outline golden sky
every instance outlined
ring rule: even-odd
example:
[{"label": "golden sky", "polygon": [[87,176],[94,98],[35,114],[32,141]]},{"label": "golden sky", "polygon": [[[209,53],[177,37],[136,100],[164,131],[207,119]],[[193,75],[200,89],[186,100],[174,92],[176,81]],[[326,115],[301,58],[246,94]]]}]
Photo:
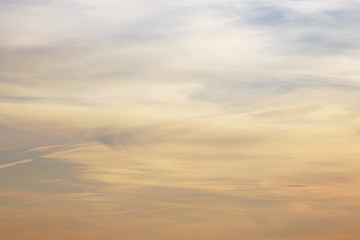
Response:
[{"label": "golden sky", "polygon": [[360,3],[356,0],[238,0],[184,0],[178,1],[156,0],[0,0],[0,240],[101,240],[346,240],[359,238],[360,204],[360,146],[360,67]]}]

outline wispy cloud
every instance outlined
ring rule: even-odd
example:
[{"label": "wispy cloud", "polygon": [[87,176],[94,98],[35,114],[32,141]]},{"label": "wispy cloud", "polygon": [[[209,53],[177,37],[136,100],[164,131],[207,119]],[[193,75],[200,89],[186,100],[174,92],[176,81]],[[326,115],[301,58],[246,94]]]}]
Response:
[{"label": "wispy cloud", "polygon": [[24,160],[20,161],[7,164],[0,165],[0,169],[14,166],[20,164],[28,163],[34,160],[30,159],[27,159],[29,160]]},{"label": "wispy cloud", "polygon": [[[360,102],[360,43],[359,22],[360,6],[357,0],[239,0],[156,0],[56,0],[6,0],[0,2],[0,147],[4,162],[1,166],[0,186],[12,191],[47,192],[32,196],[8,196],[4,201],[7,215],[45,216],[22,220],[21,228],[28,223],[28,237],[15,232],[20,226],[16,220],[12,223],[1,219],[0,232],[11,231],[3,238],[42,239],[48,232],[57,238],[90,239],[100,238],[143,239],[145,235],[148,240],[168,238],[166,231],[179,234],[179,239],[239,239],[239,233],[253,233],[242,237],[246,239],[358,239],[342,235],[347,228],[343,227],[339,236],[332,236],[324,227],[324,222],[335,228],[359,222],[353,211],[360,197],[352,191],[359,186],[358,170]],[[64,213],[71,213],[81,224],[72,222]],[[15,167],[32,161],[32,169]],[[83,227],[82,231],[71,232],[73,226]],[[120,230],[112,228],[115,223],[124,227]],[[154,225],[165,232],[157,235]],[[81,191],[100,192],[105,194],[89,194]],[[195,236],[181,235],[187,232],[199,234]],[[58,227],[51,229],[47,220]],[[180,204],[184,209],[172,208]]]}]

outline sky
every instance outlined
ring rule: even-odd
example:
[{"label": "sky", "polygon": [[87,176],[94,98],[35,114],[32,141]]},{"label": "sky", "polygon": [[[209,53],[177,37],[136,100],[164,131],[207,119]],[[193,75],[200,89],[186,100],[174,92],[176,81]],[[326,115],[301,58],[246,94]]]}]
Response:
[{"label": "sky", "polygon": [[0,0],[0,240],[60,240],[67,239],[90,240],[221,240],[339,240],[359,238],[360,204],[360,161],[360,79],[360,2],[356,0],[128,0]]}]

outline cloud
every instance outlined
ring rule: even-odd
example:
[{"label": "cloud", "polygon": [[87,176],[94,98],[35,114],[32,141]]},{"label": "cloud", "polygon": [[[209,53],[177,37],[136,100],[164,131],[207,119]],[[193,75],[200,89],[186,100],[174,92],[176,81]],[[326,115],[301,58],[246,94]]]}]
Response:
[{"label": "cloud", "polygon": [[14,166],[20,164],[28,163],[34,160],[30,159],[27,159],[29,160],[24,160],[20,161],[7,164],[0,165],[0,169]]},{"label": "cloud", "polygon": [[[20,1],[1,1],[0,24],[0,125],[2,150],[10,163],[0,166],[6,168],[32,161],[20,154],[8,159],[8,155],[23,153],[35,161],[25,169],[15,168],[17,178],[10,170],[1,175],[2,186],[20,191],[0,200],[3,214],[0,218],[5,238],[40,239],[51,232],[57,239],[107,239],[116,236],[122,239],[160,239],[178,235],[179,239],[238,239],[240,231],[245,239],[312,239],[357,239],[356,220],[353,210],[360,197],[352,191],[359,185],[358,173],[359,71],[358,2],[351,0],[273,0],[245,1],[219,0],[150,1],[134,0],[88,0]],[[335,235],[323,227],[326,222],[339,232]],[[19,226],[26,231],[16,233]],[[24,148],[24,140],[31,152]],[[119,230],[113,225],[124,226]]]},{"label": "cloud", "polygon": [[51,150],[56,149],[62,146],[60,145],[50,145],[46,146],[43,146],[37,147],[30,149],[30,151],[41,152],[45,152]]}]

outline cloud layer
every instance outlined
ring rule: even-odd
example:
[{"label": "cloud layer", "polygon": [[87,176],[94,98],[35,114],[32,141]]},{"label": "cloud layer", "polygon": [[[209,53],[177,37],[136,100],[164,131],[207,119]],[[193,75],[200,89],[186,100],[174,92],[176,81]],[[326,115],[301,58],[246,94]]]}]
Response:
[{"label": "cloud layer", "polygon": [[239,1],[227,0],[157,1],[129,0],[84,0],[29,1],[0,1],[0,207],[0,238],[5,240],[26,239],[111,239],[164,239],[179,240],[185,239],[208,240],[245,238],[251,240],[356,239],[360,234],[357,228],[359,195],[353,190],[359,187],[359,86],[359,3],[354,0],[281,0]]}]

